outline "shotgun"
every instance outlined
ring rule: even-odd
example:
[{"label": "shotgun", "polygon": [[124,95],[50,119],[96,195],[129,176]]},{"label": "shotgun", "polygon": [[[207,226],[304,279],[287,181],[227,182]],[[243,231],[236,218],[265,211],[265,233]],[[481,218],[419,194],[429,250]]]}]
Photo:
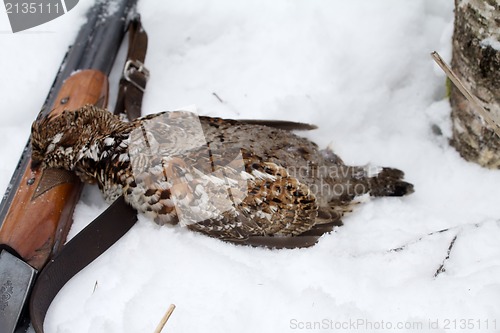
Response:
[{"label": "shotgun", "polygon": [[[39,170],[31,167],[31,148],[29,139],[0,206],[0,333],[12,333],[19,329],[21,318],[25,318],[26,304],[38,271],[42,269],[52,256],[58,253],[63,245],[71,225],[74,208],[79,198],[82,186],[79,180],[71,173],[56,169]],[[47,117],[56,117],[65,110],[73,110],[90,103],[105,108],[108,100],[108,77],[125,33],[129,21],[135,12],[136,0],[117,0],[109,1],[97,0],[95,5],[88,11],[86,23],[81,27],[75,42],[69,49],[64,58],[37,120]]]}]

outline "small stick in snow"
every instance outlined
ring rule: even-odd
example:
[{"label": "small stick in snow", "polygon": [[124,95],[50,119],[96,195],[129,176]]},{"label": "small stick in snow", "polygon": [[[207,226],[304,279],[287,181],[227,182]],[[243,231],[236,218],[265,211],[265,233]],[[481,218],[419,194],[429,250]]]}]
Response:
[{"label": "small stick in snow", "polygon": [[436,271],[434,275],[434,277],[436,277],[442,273],[446,271],[445,266],[444,268],[446,261],[450,258],[450,254],[457,238],[458,237],[458,233],[452,240],[450,244],[448,249],[447,254],[439,268]]},{"label": "small stick in snow", "polygon": [[224,100],[222,98],[221,99],[217,93],[214,92],[212,93],[214,97],[215,96],[219,102],[224,104]]},{"label": "small stick in snow", "polygon": [[399,252],[405,249],[410,245],[412,245],[419,242],[425,238],[425,237],[432,236],[436,234],[443,233],[451,230],[457,228],[457,227],[453,228],[448,228],[432,232],[420,237],[416,240],[409,243],[403,245],[399,247],[390,249],[388,252]]},{"label": "small stick in snow", "polygon": [[175,305],[173,304],[171,304],[162,318],[160,322],[156,328],[154,332],[155,333],[160,333],[163,329],[168,320],[175,309]]},{"label": "small stick in snow", "polygon": [[435,50],[431,55],[438,65],[441,67],[448,77],[461,92],[472,105],[475,110],[479,113],[497,135],[500,138],[500,122],[498,119],[494,119],[492,114],[489,113],[481,104],[477,97],[471,93],[469,89],[466,88],[459,78],[453,71],[450,67],[441,57]]}]

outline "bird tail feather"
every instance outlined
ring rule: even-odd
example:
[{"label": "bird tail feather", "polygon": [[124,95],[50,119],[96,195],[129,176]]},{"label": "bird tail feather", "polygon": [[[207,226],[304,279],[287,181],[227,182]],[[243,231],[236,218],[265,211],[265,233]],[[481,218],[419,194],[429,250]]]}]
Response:
[{"label": "bird tail feather", "polygon": [[390,196],[403,196],[414,192],[414,185],[403,180],[404,176],[403,171],[394,168],[390,168],[384,167],[376,174],[369,178],[370,195],[375,197]]}]

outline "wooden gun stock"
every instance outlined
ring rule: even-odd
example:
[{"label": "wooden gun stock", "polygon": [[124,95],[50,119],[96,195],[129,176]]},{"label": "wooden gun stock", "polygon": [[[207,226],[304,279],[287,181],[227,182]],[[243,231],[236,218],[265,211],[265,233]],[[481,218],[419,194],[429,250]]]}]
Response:
[{"label": "wooden gun stock", "polygon": [[[0,244],[6,244],[15,250],[29,265],[38,270],[42,268],[53,253],[57,252],[64,243],[72,222],[73,209],[79,198],[82,186],[78,178],[70,172],[58,169],[31,170],[30,160],[24,170],[22,179],[8,210],[0,230]],[[70,76],[60,89],[49,117],[55,117],[59,115],[65,110],[75,110],[87,104],[92,104],[106,108],[108,95],[108,80],[106,75],[96,70],[82,70]]]}]

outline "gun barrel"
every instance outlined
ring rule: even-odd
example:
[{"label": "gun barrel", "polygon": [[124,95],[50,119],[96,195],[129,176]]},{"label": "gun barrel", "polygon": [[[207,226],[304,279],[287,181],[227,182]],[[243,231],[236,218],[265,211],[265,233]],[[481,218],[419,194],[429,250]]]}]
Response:
[{"label": "gun barrel", "polygon": [[55,103],[55,99],[65,80],[78,70],[89,69],[99,70],[105,74],[109,75],[123,38],[129,18],[135,11],[136,0],[125,0],[119,3],[112,1],[98,1],[94,6],[90,8],[86,15],[87,19],[86,23],[81,27],[77,35],[75,42],[69,49],[61,64],[60,69],[53,83],[49,93],[44,103],[44,107],[40,113],[39,117],[45,117],[51,112],[51,108]]},{"label": "gun barrel", "polygon": [[101,9],[101,20],[97,23],[103,27],[97,28],[94,37],[94,41],[85,53],[80,65],[80,69],[97,69],[104,73],[109,73],[113,66],[115,57],[120,46],[127,26],[127,15],[135,11],[135,0],[127,0],[117,4],[110,4],[104,5]]}]

